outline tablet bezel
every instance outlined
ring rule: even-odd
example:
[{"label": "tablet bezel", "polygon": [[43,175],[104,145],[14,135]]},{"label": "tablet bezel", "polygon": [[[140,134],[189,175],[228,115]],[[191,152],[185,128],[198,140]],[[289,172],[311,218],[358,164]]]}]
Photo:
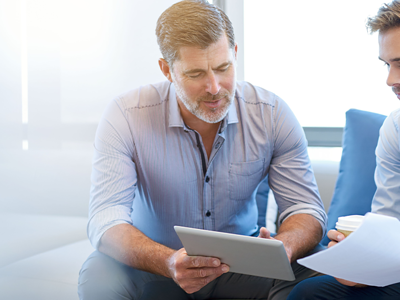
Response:
[{"label": "tablet bezel", "polygon": [[230,266],[230,272],[238,273],[284,280],[291,281],[295,279],[295,277],[282,242],[274,239],[266,239],[255,237],[200,229],[181,226],[173,226],[189,256],[202,256],[217,257],[224,263]]}]

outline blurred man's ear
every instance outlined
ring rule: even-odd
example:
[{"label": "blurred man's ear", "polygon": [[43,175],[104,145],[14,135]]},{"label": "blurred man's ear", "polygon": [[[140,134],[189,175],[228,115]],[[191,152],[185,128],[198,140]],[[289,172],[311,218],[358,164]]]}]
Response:
[{"label": "blurred man's ear", "polygon": [[158,61],[159,65],[160,68],[165,77],[171,82],[173,82],[172,79],[172,73],[171,75],[172,70],[166,60],[162,58],[161,57]]}]

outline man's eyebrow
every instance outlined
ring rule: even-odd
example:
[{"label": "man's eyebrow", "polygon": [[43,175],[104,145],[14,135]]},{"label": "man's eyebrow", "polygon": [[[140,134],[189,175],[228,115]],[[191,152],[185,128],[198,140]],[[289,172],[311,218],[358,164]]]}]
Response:
[{"label": "man's eyebrow", "polygon": [[190,74],[202,72],[206,71],[203,69],[189,69],[191,70],[187,70],[182,73],[186,74]]},{"label": "man's eyebrow", "polygon": [[229,61],[230,62],[227,62],[223,63],[216,68],[215,69],[215,70],[222,69],[226,67],[227,67],[233,63]]},{"label": "man's eyebrow", "polygon": [[[388,61],[393,62],[399,62],[400,61],[400,57],[398,57],[396,58],[391,59]],[[378,59],[384,62],[386,62],[386,61],[379,57],[378,58]]]},{"label": "man's eyebrow", "polygon": [[[187,70],[182,73],[186,74],[184,75],[191,74],[202,72],[206,72],[206,70],[198,68],[197,69],[193,69]],[[214,69],[212,70],[216,70],[221,69],[227,67],[233,63],[229,61],[230,62],[225,62],[221,64]]]}]

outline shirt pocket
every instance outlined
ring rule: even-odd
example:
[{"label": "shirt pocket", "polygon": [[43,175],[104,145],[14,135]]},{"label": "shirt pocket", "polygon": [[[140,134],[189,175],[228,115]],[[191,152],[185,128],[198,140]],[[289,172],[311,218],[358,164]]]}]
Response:
[{"label": "shirt pocket", "polygon": [[249,198],[256,188],[261,181],[263,175],[264,163],[264,159],[259,159],[259,160],[247,162],[233,163],[230,164],[229,175],[229,191],[230,199],[235,200],[244,200]]}]

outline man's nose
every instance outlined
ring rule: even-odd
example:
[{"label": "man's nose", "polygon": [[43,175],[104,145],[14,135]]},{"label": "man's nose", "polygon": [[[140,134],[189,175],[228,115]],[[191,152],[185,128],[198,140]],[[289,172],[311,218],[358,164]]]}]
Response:
[{"label": "man's nose", "polygon": [[388,84],[386,85],[393,87],[391,86],[400,85],[400,68],[390,67],[389,72],[386,83]]},{"label": "man's nose", "polygon": [[206,91],[211,94],[214,95],[218,93],[221,87],[220,86],[219,81],[217,76],[212,72],[208,77],[207,82],[207,84]]}]

